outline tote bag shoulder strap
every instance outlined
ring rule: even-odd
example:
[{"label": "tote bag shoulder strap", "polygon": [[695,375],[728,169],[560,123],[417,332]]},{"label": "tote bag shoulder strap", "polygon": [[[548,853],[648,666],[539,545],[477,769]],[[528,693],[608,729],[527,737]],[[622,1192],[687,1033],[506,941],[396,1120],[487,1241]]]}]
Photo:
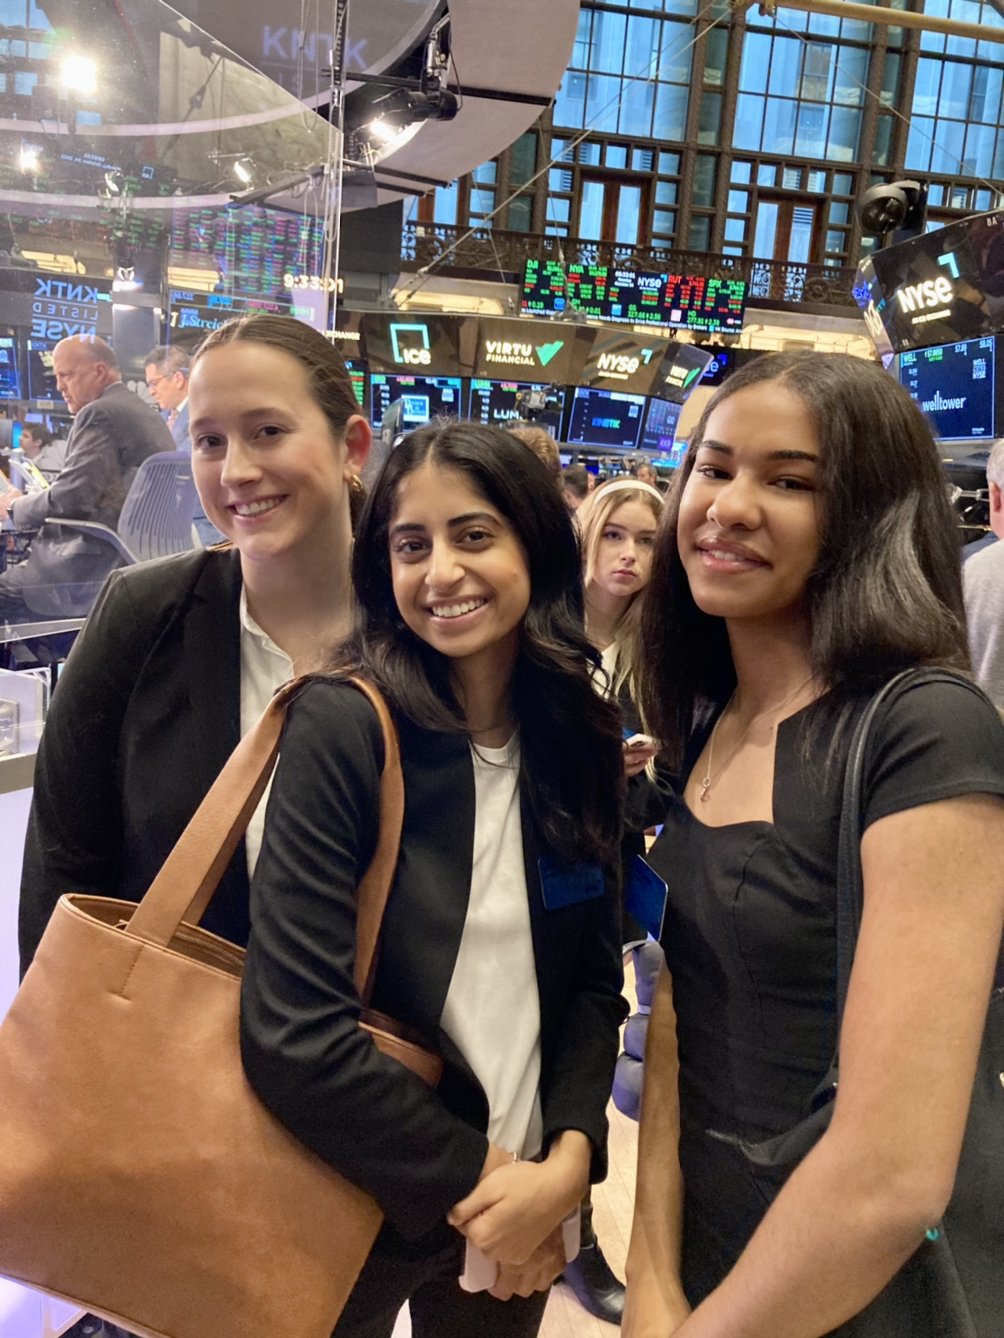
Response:
[{"label": "tote bag shoulder strap", "polygon": [[985,694],[974,682],[949,670],[925,667],[905,670],[888,681],[868,702],[854,729],[846,763],[839,833],[837,876],[837,1013],[838,1029],[843,1017],[853,959],[863,911],[864,891],[860,849],[863,829],[865,797],[863,791],[867,756],[879,714],[888,708],[909,689],[924,683],[948,683],[964,687],[986,702]]},{"label": "tote bag shoulder strap", "polygon": [[[303,688],[319,675],[297,678],[279,689],[255,725],[242,739],[200,805],[131,918],[125,933],[166,948],[183,922],[197,926],[262,797],[275,765],[287,708]],[[367,697],[377,714],[383,735],[385,759],[380,781],[380,816],[376,849],[357,891],[357,940],[355,982],[365,1005],[369,1002],[379,932],[398,856],[404,808],[404,791],[397,732],[386,703],[376,686],[359,677],[346,680]]]}]

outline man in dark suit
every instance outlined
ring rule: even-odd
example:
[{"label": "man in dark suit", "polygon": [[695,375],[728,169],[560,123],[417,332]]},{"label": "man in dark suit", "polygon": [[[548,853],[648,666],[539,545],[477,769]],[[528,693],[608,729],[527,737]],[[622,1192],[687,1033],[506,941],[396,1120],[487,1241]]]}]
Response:
[{"label": "man in dark suit", "polygon": [[174,442],[174,448],[179,451],[190,449],[189,434],[188,381],[190,359],[188,353],[177,345],[162,345],[154,348],[144,359],[146,386],[163,415]]},{"label": "man in dark suit", "polygon": [[[95,336],[72,336],[58,343],[52,353],[58,388],[75,418],[68,440],[65,467],[49,488],[25,497],[12,490],[0,499],[0,516],[11,528],[24,531],[40,530],[48,517],[94,521],[114,528],[137,467],[149,455],[174,449],[171,434],[160,416],[123,385],[116,358],[109,345]],[[113,564],[107,546],[83,536],[61,537],[52,528],[33,541],[26,558],[0,575],[0,619],[13,623],[85,613],[99,584]]]}]

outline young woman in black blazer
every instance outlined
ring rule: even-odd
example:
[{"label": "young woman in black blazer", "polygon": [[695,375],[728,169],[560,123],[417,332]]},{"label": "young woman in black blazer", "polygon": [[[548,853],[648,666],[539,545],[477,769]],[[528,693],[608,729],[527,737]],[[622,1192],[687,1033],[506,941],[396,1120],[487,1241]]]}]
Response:
[{"label": "young woman in black blazer", "polygon": [[414,1333],[426,1335],[534,1335],[542,1318],[547,1288],[564,1263],[560,1225],[605,1170],[605,1112],[623,1012],[616,879],[622,763],[618,714],[590,685],[594,655],[584,637],[578,547],[565,507],[540,463],[506,432],[467,423],[426,428],[406,439],[388,459],[359,526],[352,566],[360,619],[338,669],[363,674],[382,687],[399,722],[406,800],[400,859],[384,922],[372,1007],[417,1031],[446,1058],[446,1076],[435,1093],[377,1050],[356,1025],[361,1003],[353,988],[354,892],[376,840],[382,737],[372,708],[337,675],[309,684],[290,709],[252,892],[252,927],[242,995],[242,1047],[248,1079],[264,1102],[307,1146],[379,1200],[386,1224],[336,1331],[337,1338],[387,1338],[403,1303],[410,1300]]},{"label": "young woman in black blazer", "polygon": [[[350,501],[362,495],[355,482],[371,439],[341,356],[322,335],[290,317],[252,316],[229,323],[206,338],[193,363],[190,387],[193,469],[207,515],[232,544],[138,565],[111,575],[68,660],[52,702],[38,756],[21,887],[19,937],[22,971],[27,969],[59,895],[69,890],[139,900],[272,686],[326,658],[349,626]],[[248,861],[242,843],[202,923],[215,933],[242,945],[248,935]]]}]

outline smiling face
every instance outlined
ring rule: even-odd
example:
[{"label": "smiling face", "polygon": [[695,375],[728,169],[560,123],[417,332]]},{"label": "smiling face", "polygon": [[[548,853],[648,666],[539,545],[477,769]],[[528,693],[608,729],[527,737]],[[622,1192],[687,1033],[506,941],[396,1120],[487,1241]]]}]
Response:
[{"label": "smiling face", "polygon": [[651,506],[642,500],[632,499],[623,502],[611,512],[602,528],[595,548],[589,585],[590,592],[598,591],[612,598],[628,601],[645,588],[649,579],[657,521]]},{"label": "smiling face", "polygon": [[343,437],[338,437],[311,392],[306,372],[294,356],[260,342],[238,340],[208,350],[194,364],[189,391],[194,475],[207,517],[240,549],[242,558],[254,561],[311,552],[331,544],[336,552],[348,528],[347,481],[364,461],[370,435],[362,420],[350,419]]},{"label": "smiling face", "polygon": [[695,603],[705,613],[730,619],[806,620],[806,586],[819,558],[820,544],[819,443],[815,426],[802,400],[778,380],[757,384],[729,396],[711,413],[680,503],[677,543]]},{"label": "smiling face", "polygon": [[409,629],[434,649],[469,668],[475,661],[491,673],[493,665],[507,674],[518,647],[519,629],[530,602],[530,582],[526,554],[506,518],[474,488],[465,473],[428,461],[401,480],[389,529],[390,563],[393,593],[400,615]]}]

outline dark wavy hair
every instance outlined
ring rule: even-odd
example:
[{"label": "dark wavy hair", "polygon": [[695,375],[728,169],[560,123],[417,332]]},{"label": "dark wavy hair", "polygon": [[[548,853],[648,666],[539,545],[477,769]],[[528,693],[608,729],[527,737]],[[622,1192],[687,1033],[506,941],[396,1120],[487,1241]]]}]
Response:
[{"label": "dark wavy hair", "polygon": [[713,411],[732,395],[754,386],[775,383],[799,397],[813,421],[820,447],[820,555],[808,586],[811,668],[828,687],[837,726],[852,698],[869,692],[904,667],[933,664],[965,671],[969,668],[957,527],[935,444],[925,418],[908,394],[877,365],[845,355],[803,351],[762,357],[729,378],[710,400],[693,433],[658,532],[642,625],[642,708],[649,729],[665,743],[670,761],[678,764],[701,713],[730,694],[736,680],[724,620],[701,612],[692,597],[676,544],[680,500]]},{"label": "dark wavy hair", "polygon": [[356,629],[337,660],[336,672],[360,672],[376,682],[400,711],[423,728],[467,733],[467,725],[450,683],[450,660],[413,633],[401,618],[392,589],[389,537],[401,481],[427,462],[458,473],[506,519],[526,555],[530,581],[530,603],[522,623],[511,692],[522,757],[521,784],[543,838],[556,855],[573,862],[592,859],[611,865],[616,859],[620,834],[621,736],[618,709],[595,690],[590,676],[599,659],[586,639],[579,545],[567,509],[544,466],[524,444],[502,429],[463,422],[443,422],[412,433],[391,453],[373,488],[357,531],[353,560],[353,579],[358,602]]},{"label": "dark wavy hair", "polygon": [[[191,371],[202,356],[211,350],[236,342],[249,342],[262,344],[288,355],[297,361],[304,371],[312,397],[325,415],[334,435],[340,437],[351,417],[362,416],[349,373],[340,351],[317,330],[293,317],[265,314],[253,314],[231,320],[208,334],[202,341],[192,359]],[[365,490],[358,478],[354,478],[349,489],[350,517],[355,530],[365,499]]]}]

